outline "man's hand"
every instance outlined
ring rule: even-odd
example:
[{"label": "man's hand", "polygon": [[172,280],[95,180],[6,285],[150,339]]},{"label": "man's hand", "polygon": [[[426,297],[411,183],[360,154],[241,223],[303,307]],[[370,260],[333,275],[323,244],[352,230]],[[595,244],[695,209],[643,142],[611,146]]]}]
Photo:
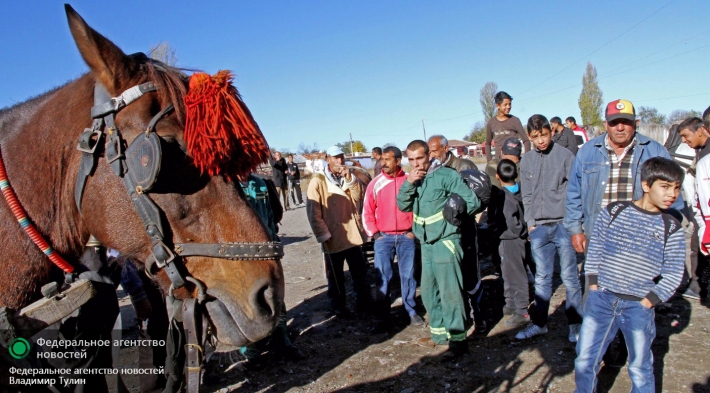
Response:
[{"label": "man's hand", "polygon": [[405,234],[406,237],[410,239],[414,239],[415,237],[415,235],[410,231]]},{"label": "man's hand", "polygon": [[576,252],[583,253],[584,253],[585,250],[587,246],[587,239],[585,234],[581,233],[573,235],[571,237],[572,244]]},{"label": "man's hand", "polygon": [[347,182],[351,181],[352,174],[347,166],[343,165],[340,170],[339,175],[345,178]]},{"label": "man's hand", "polygon": [[589,290],[598,290],[598,285],[594,284],[595,285],[589,285]]},{"label": "man's hand", "polygon": [[646,298],[643,298],[640,302],[643,307],[648,308],[653,308],[653,304]]},{"label": "man's hand", "polygon": [[422,179],[426,174],[423,170],[419,169],[414,169],[409,172],[407,179],[412,184]]}]

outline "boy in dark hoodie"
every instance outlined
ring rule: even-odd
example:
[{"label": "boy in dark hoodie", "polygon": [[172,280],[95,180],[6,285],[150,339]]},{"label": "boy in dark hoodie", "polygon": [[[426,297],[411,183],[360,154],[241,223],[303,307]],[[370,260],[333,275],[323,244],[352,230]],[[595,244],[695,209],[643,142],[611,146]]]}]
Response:
[{"label": "boy in dark hoodie", "polygon": [[527,234],[522,200],[519,185],[516,181],[518,175],[516,165],[512,160],[503,159],[497,164],[496,177],[500,182],[504,198],[500,198],[494,211],[495,236],[500,239],[499,252],[501,259],[501,269],[504,282],[504,294],[506,303],[503,314],[512,316],[504,323],[509,327],[516,327],[531,322],[527,310],[529,299],[528,278],[525,265]]}]

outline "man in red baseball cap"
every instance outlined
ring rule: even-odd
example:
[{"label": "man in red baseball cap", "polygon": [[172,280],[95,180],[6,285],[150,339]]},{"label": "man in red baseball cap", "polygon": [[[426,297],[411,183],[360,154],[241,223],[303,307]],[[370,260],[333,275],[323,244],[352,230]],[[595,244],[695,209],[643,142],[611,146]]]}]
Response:
[{"label": "man in red baseball cap", "polygon": [[[591,233],[598,214],[611,202],[640,199],[643,194],[640,175],[640,167],[648,159],[654,157],[670,158],[668,151],[659,143],[636,132],[639,122],[633,105],[629,100],[618,99],[607,104],[604,123],[607,132],[591,140],[580,148],[571,171],[567,192],[565,226],[572,236],[572,244],[577,252],[585,252],[587,245],[587,238]],[[683,207],[683,201],[680,196],[669,210],[674,210],[680,221],[680,211]]]}]

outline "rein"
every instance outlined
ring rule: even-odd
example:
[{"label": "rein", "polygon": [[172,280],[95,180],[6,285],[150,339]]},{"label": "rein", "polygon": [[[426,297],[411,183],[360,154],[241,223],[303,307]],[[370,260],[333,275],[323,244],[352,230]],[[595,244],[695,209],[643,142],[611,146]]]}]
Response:
[{"label": "rein", "polygon": [[23,229],[39,249],[58,267],[68,273],[72,273],[75,269],[70,263],[65,260],[55,251],[38,231],[35,226],[28,217],[26,212],[20,203],[13,189],[8,180],[1,151],[0,154],[0,188],[7,203],[15,217]]}]

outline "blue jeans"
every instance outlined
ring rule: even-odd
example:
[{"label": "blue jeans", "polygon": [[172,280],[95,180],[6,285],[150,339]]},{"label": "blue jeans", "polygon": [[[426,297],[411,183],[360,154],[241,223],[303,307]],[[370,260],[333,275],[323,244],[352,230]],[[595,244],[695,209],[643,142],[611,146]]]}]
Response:
[{"label": "blue jeans", "polygon": [[414,277],[414,268],[415,240],[403,234],[397,235],[386,234],[382,233],[382,236],[375,241],[374,248],[375,253],[374,266],[376,270],[376,279],[377,295],[376,302],[379,303],[380,316],[386,318],[385,312],[389,314],[390,296],[389,284],[393,275],[392,267],[395,254],[397,255],[400,279],[401,283],[401,293],[402,301],[407,312],[411,316],[416,314],[415,307],[415,295],[417,283]]},{"label": "blue jeans", "polygon": [[638,301],[621,299],[608,290],[590,290],[585,307],[584,318],[576,348],[575,372],[576,392],[596,392],[597,376],[602,358],[618,330],[620,329],[626,342],[629,358],[628,372],[632,383],[631,393],[655,392],[655,383],[651,345],[655,337],[656,331],[654,318],[655,314],[653,308],[646,308]]},{"label": "blue jeans", "polygon": [[569,324],[577,324],[582,322],[582,293],[576,259],[576,253],[571,242],[571,236],[565,227],[560,222],[540,225],[536,227],[529,234],[532,255],[536,265],[535,284],[535,303],[531,315],[532,322],[541,327],[547,325],[549,306],[552,293],[552,282],[556,253],[559,257],[561,278],[566,288],[566,314]]}]

